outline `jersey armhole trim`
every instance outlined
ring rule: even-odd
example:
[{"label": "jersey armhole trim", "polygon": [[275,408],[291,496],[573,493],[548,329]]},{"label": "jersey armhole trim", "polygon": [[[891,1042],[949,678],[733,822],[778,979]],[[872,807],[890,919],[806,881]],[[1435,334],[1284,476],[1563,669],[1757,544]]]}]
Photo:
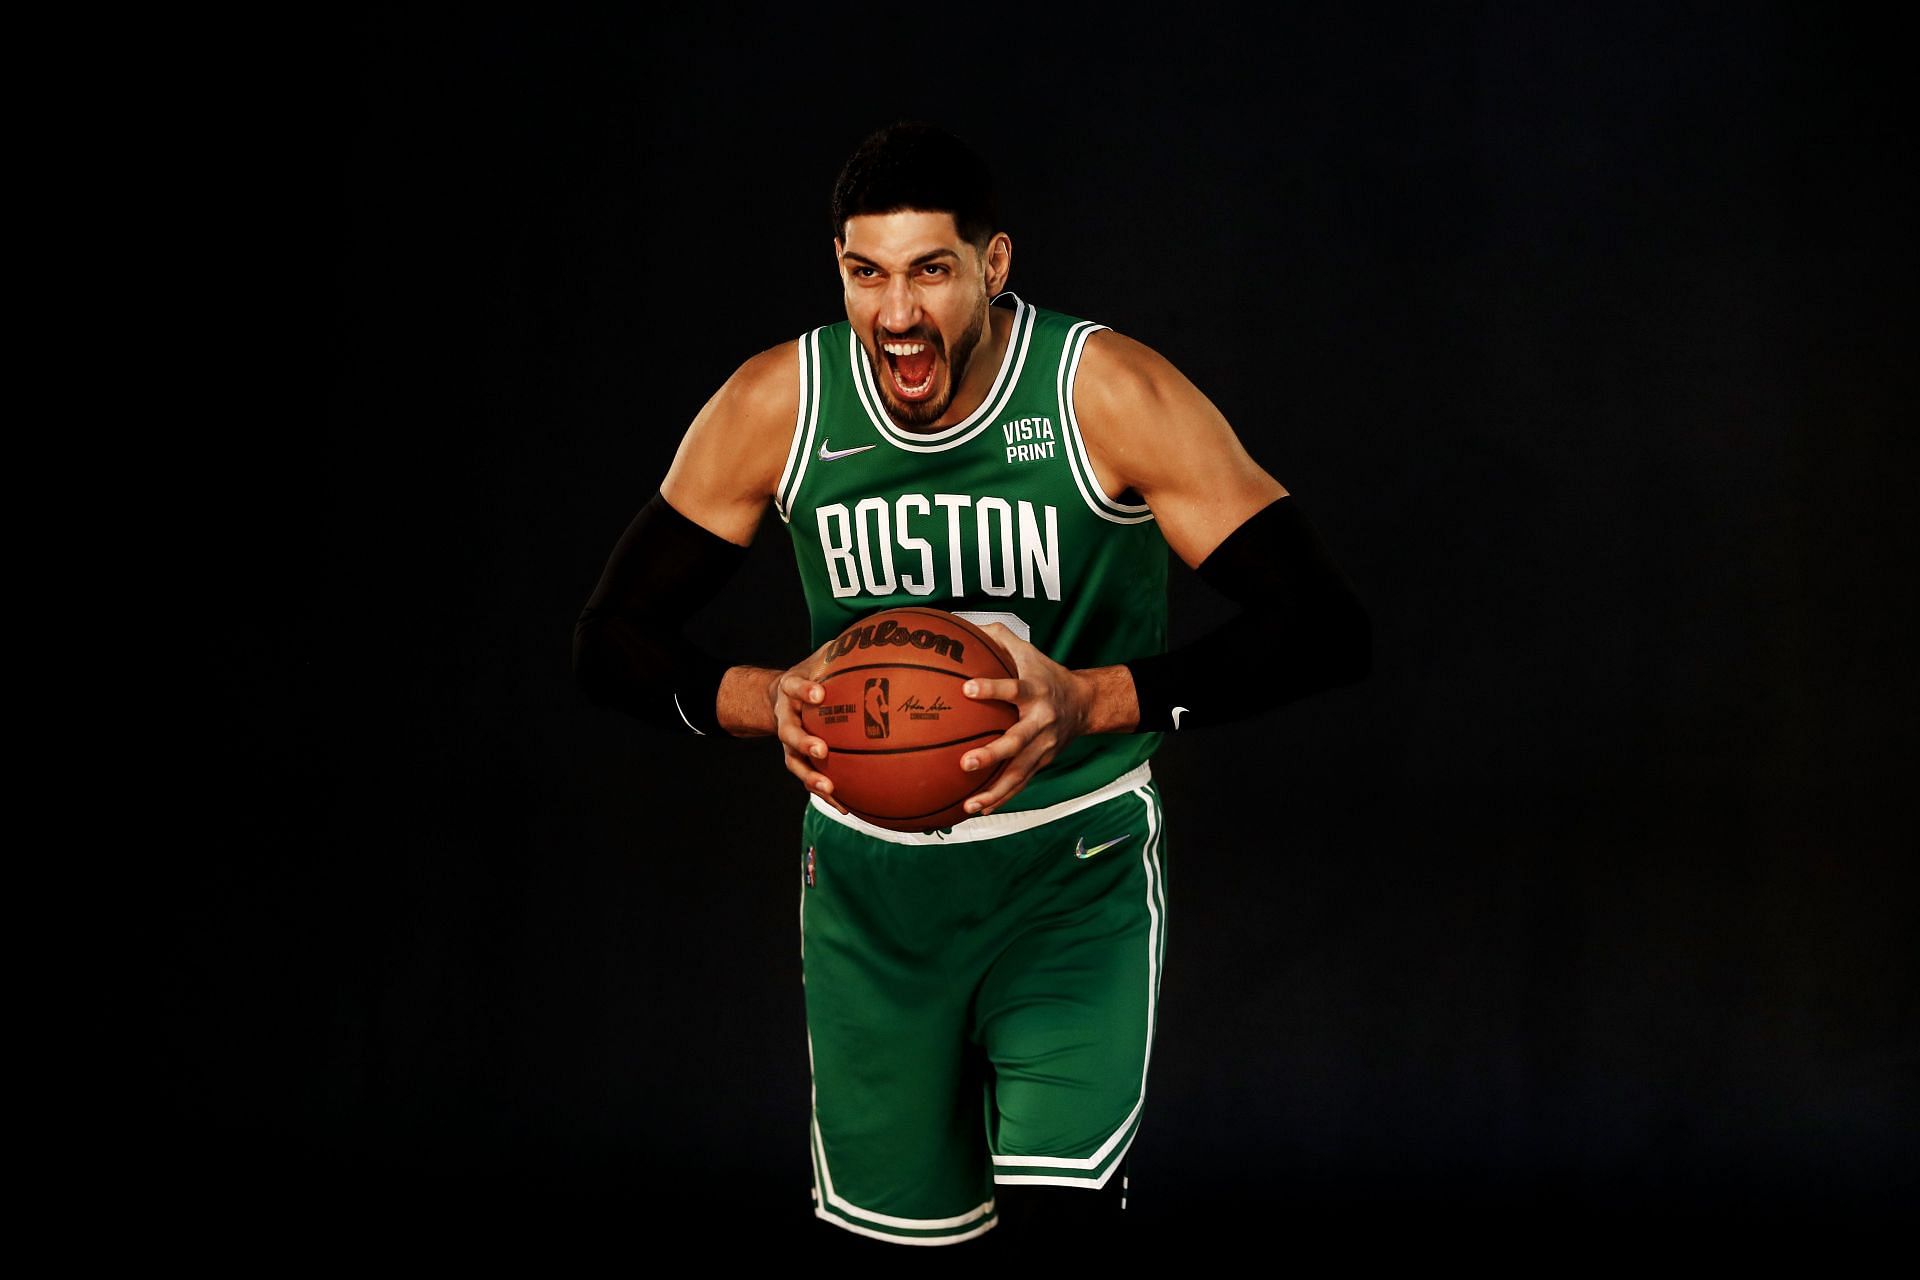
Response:
[{"label": "jersey armhole trim", "polygon": [[775,509],[784,523],[790,523],[793,505],[806,471],[818,416],[819,385],[818,366],[818,346],[823,328],[815,328],[798,341],[799,393],[793,438],[774,498]]},{"label": "jersey armhole trim", "polygon": [[1121,503],[1108,496],[1101,487],[1085,447],[1075,410],[1074,383],[1085,344],[1092,334],[1111,327],[1089,321],[1079,321],[1069,331],[1063,350],[1057,378],[1057,395],[1064,427],[1069,468],[1085,504],[1097,515],[1114,524],[1138,524],[1153,520],[1154,516],[1147,505]]}]

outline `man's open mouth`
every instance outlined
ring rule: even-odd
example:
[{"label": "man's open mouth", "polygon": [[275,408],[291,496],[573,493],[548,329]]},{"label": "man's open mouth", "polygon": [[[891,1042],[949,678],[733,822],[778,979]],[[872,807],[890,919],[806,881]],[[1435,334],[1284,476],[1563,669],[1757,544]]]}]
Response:
[{"label": "man's open mouth", "polygon": [[897,394],[904,400],[918,400],[929,394],[934,380],[937,358],[932,344],[922,341],[894,341],[881,344]]}]

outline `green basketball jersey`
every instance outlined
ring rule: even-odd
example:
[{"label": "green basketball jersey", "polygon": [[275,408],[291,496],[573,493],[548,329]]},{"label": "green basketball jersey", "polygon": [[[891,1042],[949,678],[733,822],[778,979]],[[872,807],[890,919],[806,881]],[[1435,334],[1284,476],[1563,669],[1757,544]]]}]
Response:
[{"label": "green basketball jersey", "polygon": [[[1072,383],[1086,338],[1104,326],[1033,307],[1006,292],[1016,315],[1005,355],[983,405],[964,421],[924,433],[905,431],[888,416],[865,351],[846,321],[812,330],[800,342],[801,397],[794,438],[775,501],[793,539],[816,648],[868,614],[899,605],[933,605],[984,624],[998,620],[1070,669],[1105,666],[1165,650],[1167,549],[1146,506],[1116,502],[1098,488],[1074,417]],[[1002,811],[1042,808],[1091,791],[1143,763],[1159,745],[1158,733],[1081,736],[1036,776]]]}]

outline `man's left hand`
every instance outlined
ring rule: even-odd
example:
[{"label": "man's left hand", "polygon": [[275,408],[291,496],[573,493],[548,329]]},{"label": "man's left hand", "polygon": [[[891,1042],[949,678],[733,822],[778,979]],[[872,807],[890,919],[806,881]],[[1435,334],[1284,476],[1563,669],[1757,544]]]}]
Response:
[{"label": "man's left hand", "polygon": [[1008,763],[991,787],[966,800],[967,811],[975,816],[991,813],[1023,789],[1033,774],[1053,760],[1068,743],[1087,731],[1096,696],[1093,684],[1086,677],[1059,664],[997,621],[983,628],[1013,656],[1018,679],[969,679],[961,691],[971,699],[1010,702],[1018,709],[1018,720],[998,739],[968,751],[962,759],[962,769],[987,775],[1001,760]]}]

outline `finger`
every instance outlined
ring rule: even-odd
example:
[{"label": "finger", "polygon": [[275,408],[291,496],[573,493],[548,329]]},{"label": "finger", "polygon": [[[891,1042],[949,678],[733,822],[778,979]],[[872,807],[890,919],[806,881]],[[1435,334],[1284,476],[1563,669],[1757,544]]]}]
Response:
[{"label": "finger", "polygon": [[832,780],[820,774],[817,783],[812,786],[813,794],[827,803],[842,814],[851,816],[849,810],[832,793]]},{"label": "finger", "polygon": [[803,717],[791,701],[779,700],[775,702],[776,736],[786,749],[821,762],[828,756],[829,747],[825,741],[807,730]]},{"label": "finger", "polygon": [[966,799],[966,808],[973,814],[991,814],[1023,791],[1035,773],[1039,773],[1060,751],[1060,745],[1047,736],[1024,749],[1008,762],[990,787]]},{"label": "finger", "polygon": [[829,753],[829,745],[822,739],[807,732],[804,726],[797,720],[789,721],[783,720],[778,725],[777,736],[783,747],[789,752],[812,760],[817,763],[825,760]]},{"label": "finger", "polygon": [[832,796],[832,780],[825,775],[810,767],[806,758],[790,750],[784,753],[785,765],[810,793],[818,796],[844,814],[849,811]]},{"label": "finger", "polygon": [[967,681],[961,690],[965,696],[979,700],[990,700],[1017,703],[1021,685],[1017,679],[1005,679],[975,678]]},{"label": "finger", "polygon": [[1032,775],[1033,769],[1011,765],[999,775],[991,787],[968,799],[964,807],[969,814],[979,816],[991,813],[1022,790]]},{"label": "finger", "polygon": [[783,762],[788,771],[794,775],[809,791],[825,794],[831,791],[831,780],[812,767],[808,759],[802,754],[789,749],[783,752]]},{"label": "finger", "polygon": [[788,674],[781,677],[779,684],[781,691],[796,702],[812,704],[818,704],[824,699],[825,693],[824,687],[818,683],[792,674]]},{"label": "finger", "polygon": [[1052,747],[1037,744],[1009,762],[991,786],[967,800],[964,807],[966,811],[977,816],[993,813],[1020,792],[1038,769],[1050,761],[1054,753]]},{"label": "finger", "polygon": [[1023,721],[1012,726],[999,738],[969,750],[962,756],[961,767],[964,772],[988,772],[997,764],[1012,759],[1025,749],[1032,739],[1034,731]]}]

